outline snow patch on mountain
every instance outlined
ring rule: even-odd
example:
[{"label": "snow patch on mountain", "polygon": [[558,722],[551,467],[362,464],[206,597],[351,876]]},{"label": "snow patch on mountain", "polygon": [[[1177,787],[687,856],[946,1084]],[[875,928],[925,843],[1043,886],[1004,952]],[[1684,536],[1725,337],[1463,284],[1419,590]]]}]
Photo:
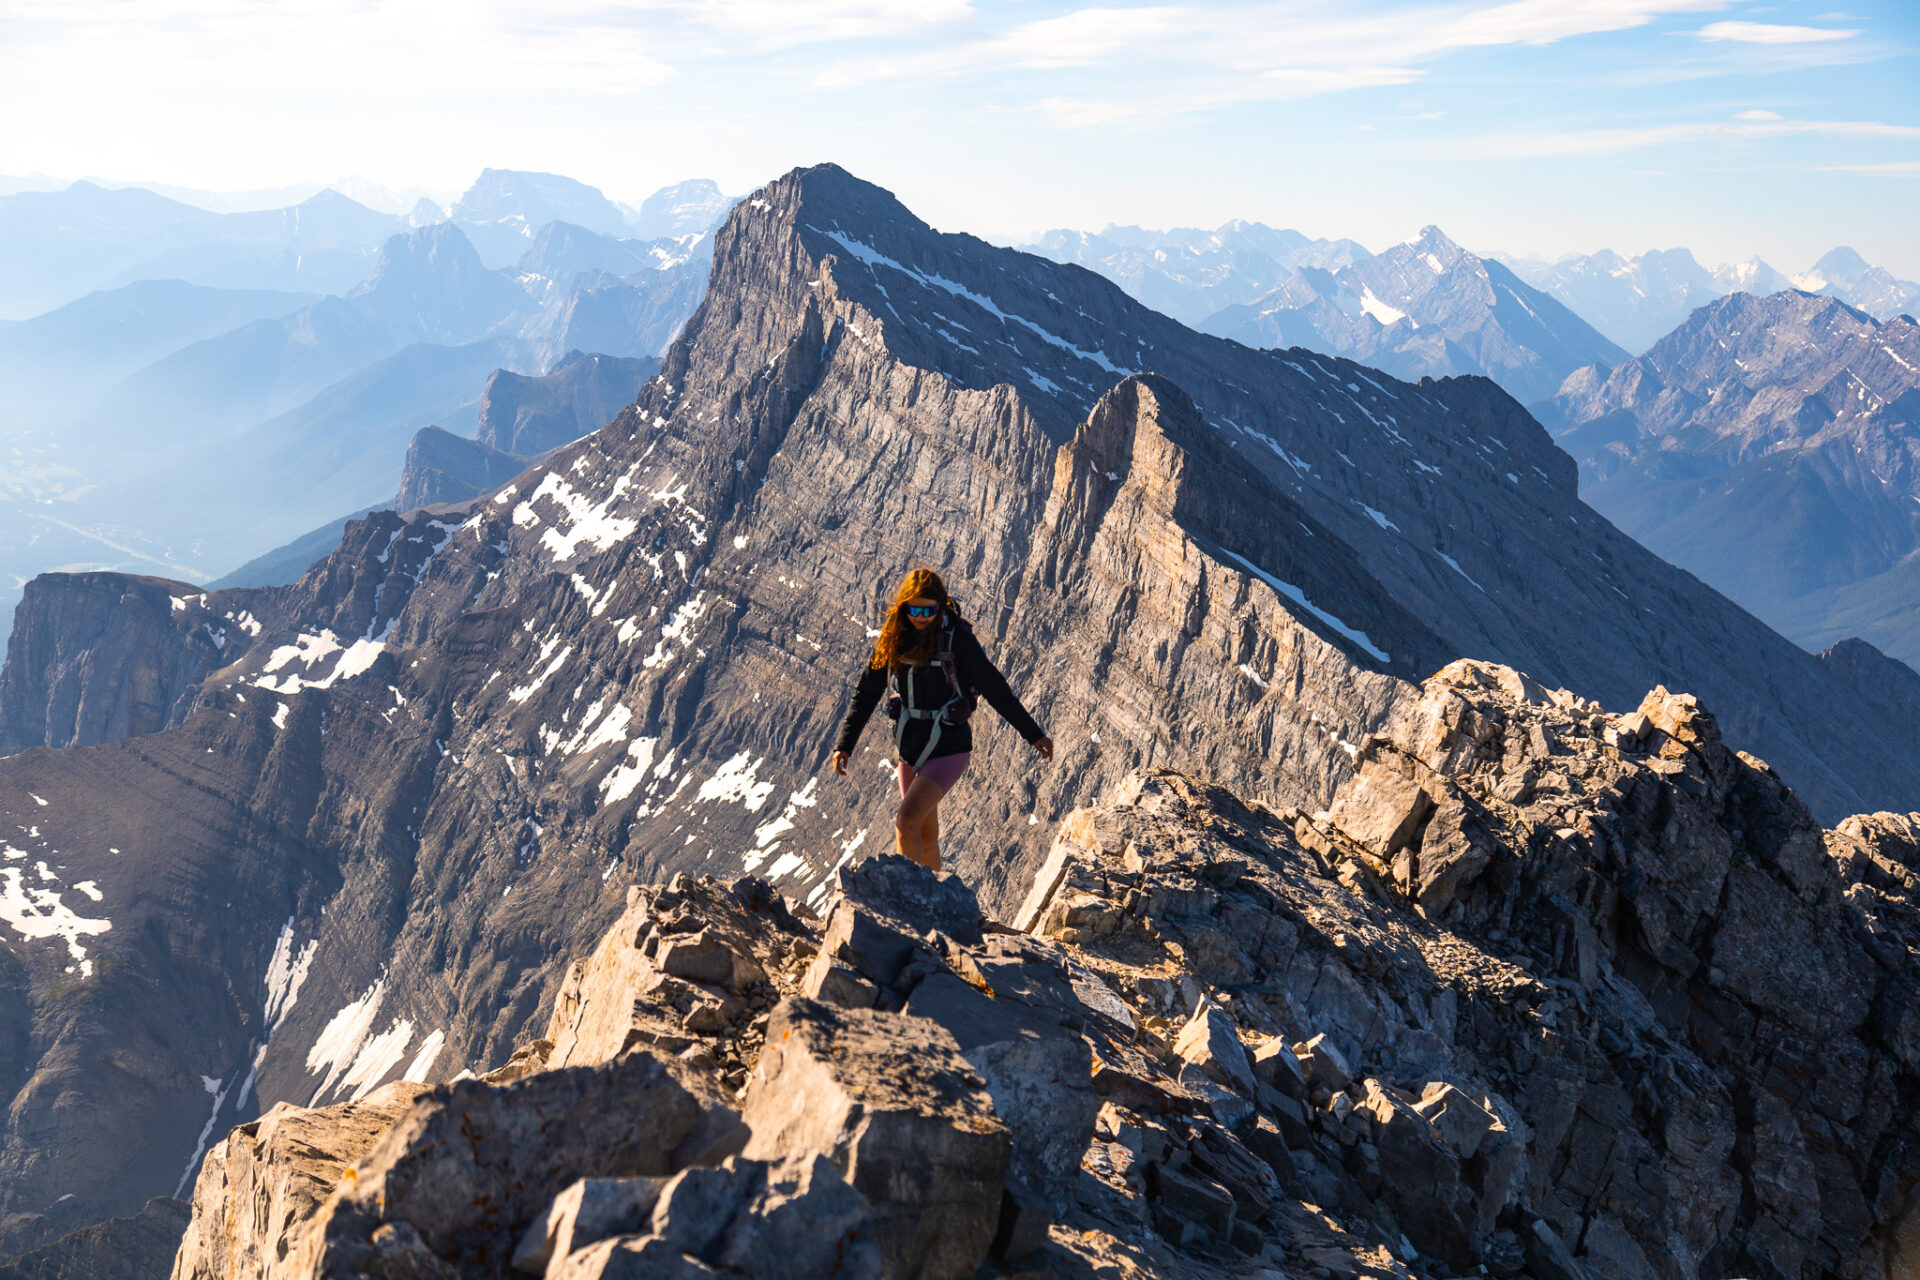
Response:
[{"label": "snow patch on mountain", "polygon": [[766,761],[752,759],[749,753],[743,751],[730,758],[712,777],[702,784],[696,795],[698,801],[739,802],[750,812],[758,812],[770,797],[777,784],[757,779],[756,772]]},{"label": "snow patch on mountain", "polygon": [[[112,927],[112,920],[82,917],[65,905],[59,890],[27,885],[21,867],[0,868],[0,919],[26,940],[59,938],[64,942],[82,977],[91,977],[94,967],[80,939],[108,932]],[[58,880],[42,860],[36,870],[43,881]],[[5,852],[12,859],[19,852],[9,847]]]},{"label": "snow patch on mountain", "polygon": [[1262,580],[1278,593],[1306,610],[1321,622],[1383,663],[1392,661],[1389,654],[1376,646],[1363,632],[1349,626],[1334,615],[1313,604],[1300,588],[1273,575],[1231,550],[1221,548],[1222,553]]}]

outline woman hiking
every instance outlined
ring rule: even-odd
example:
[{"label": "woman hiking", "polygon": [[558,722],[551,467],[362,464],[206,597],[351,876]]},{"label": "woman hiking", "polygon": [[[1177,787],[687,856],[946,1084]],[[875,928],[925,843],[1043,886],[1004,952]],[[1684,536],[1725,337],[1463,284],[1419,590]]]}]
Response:
[{"label": "woman hiking", "polygon": [[1053,742],[1020,702],[978,642],[936,572],[922,567],[906,575],[883,622],[868,664],[861,675],[832,753],[832,767],[842,777],[861,731],[883,695],[890,692],[888,714],[896,715],[895,750],[901,802],[894,822],[899,853],[939,871],[938,804],[967,768],[973,744],[969,721],[976,695],[982,696],[1045,760],[1052,760]]}]

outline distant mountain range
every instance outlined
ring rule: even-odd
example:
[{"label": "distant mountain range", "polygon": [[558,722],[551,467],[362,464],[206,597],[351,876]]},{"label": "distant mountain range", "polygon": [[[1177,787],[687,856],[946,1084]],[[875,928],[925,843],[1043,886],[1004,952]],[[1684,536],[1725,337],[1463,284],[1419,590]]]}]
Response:
[{"label": "distant mountain range", "polygon": [[1181,227],[1163,233],[1113,225],[1097,235],[1065,230],[1048,232],[1026,250],[1097,271],[1148,305],[1201,330],[1260,348],[1300,347],[1362,361],[1406,379],[1476,373],[1494,378],[1523,401],[1551,394],[1571,371],[1593,362],[1612,363],[1627,355],[1561,303],[1526,284],[1503,265],[1470,254],[1431,225],[1412,240],[1375,255],[1354,241],[1317,239],[1251,222],[1235,221],[1209,232]]},{"label": "distant mountain range", "polygon": [[272,211],[218,214],[136,188],[110,189],[81,181],[57,192],[30,191],[0,198],[0,316],[23,319],[69,303],[90,292],[146,280],[176,280],[218,288],[287,290],[319,294],[344,292],[367,276],[385,239],[407,228],[406,219],[375,212],[335,192],[323,191],[300,204]]},{"label": "distant mountain range", "polygon": [[1920,666],[1920,325],[1908,316],[1883,321],[1830,297],[1791,291],[1760,297],[1737,293],[1705,305],[1638,359],[1580,371],[1535,411],[1581,465],[1582,497],[1653,550],[1716,586],[1800,643],[1816,649],[1856,634],[1910,664]]},{"label": "distant mountain range", "polygon": [[[677,183],[631,210],[576,182],[552,176],[489,169],[447,217],[430,206],[412,220],[376,213],[332,191],[271,214],[215,214],[141,191],[79,185],[0,198],[0,308],[58,296],[63,304],[0,329],[0,616],[9,615],[23,583],[53,568],[116,568],[188,578],[214,576],[318,527],[392,498],[414,435],[428,425],[471,434],[492,372],[539,375],[583,351],[621,360],[656,358],[700,300],[711,254],[710,228],[732,203],[709,181]],[[163,269],[176,278],[123,280]],[[635,239],[636,225],[661,234]]]},{"label": "distant mountain range", "polygon": [[1572,370],[1597,362],[1611,364],[1627,355],[1568,308],[1524,283],[1502,264],[1470,254],[1431,225],[1414,239],[1334,270],[1302,268],[1272,291],[1244,305],[1227,308],[1203,321],[1200,328],[1259,348],[1306,347],[1361,361],[1408,379],[1473,374],[1491,377],[1522,401],[1552,393]]},{"label": "distant mountain range", "polygon": [[1876,318],[1889,319],[1920,306],[1920,283],[1898,280],[1886,269],[1869,264],[1855,250],[1843,246],[1830,251],[1804,273],[1787,276],[1757,258],[1708,270],[1686,249],[1652,251],[1629,259],[1608,251],[1547,262],[1502,258],[1523,279],[1567,305],[1631,353],[1644,351],[1699,307],[1733,292],[1766,295],[1794,289],[1836,298]]},{"label": "distant mountain range", "polygon": [[1158,232],[1114,224],[1097,234],[1062,229],[1048,232],[1023,250],[1061,262],[1072,262],[1100,273],[1150,307],[1194,327],[1225,307],[1253,301],[1304,267],[1337,269],[1371,255],[1353,240],[1312,239],[1299,232],[1236,219],[1211,231],[1187,228]]},{"label": "distant mountain range", "polygon": [[328,188],[286,208],[224,214],[138,187],[106,187],[86,180],[51,190],[28,187],[0,196],[0,319],[27,319],[96,292],[139,281],[174,280],[218,288],[284,290],[317,294],[344,293],[366,279],[387,239],[406,229],[450,219],[465,231],[489,269],[512,265],[547,224],[561,220],[612,238],[685,241],[710,231],[732,203],[711,180],[692,180],[661,189],[635,209],[618,204],[591,187],[557,175],[488,169],[448,212],[422,199],[407,216],[380,212]]},{"label": "distant mountain range", "polygon": [[[1022,248],[1057,261],[1078,263],[1109,278],[1137,299],[1189,325],[1258,346],[1299,346],[1369,362],[1402,376],[1485,373],[1528,402],[1554,393],[1560,378],[1588,361],[1610,364],[1646,349],[1700,306],[1736,291],[1765,295],[1793,288],[1834,297],[1883,320],[1920,306],[1920,284],[1900,280],[1847,247],[1836,248],[1797,276],[1779,272],[1757,257],[1708,270],[1685,249],[1648,252],[1632,259],[1607,251],[1549,261],[1467,252],[1434,227],[1378,256],[1391,260],[1385,267],[1363,268],[1374,255],[1351,239],[1319,239],[1255,222],[1233,221],[1214,229],[1177,228],[1161,231],[1111,225],[1101,232],[1053,229]],[[1430,255],[1441,264],[1424,281],[1413,267]],[[1394,334],[1377,331],[1391,328],[1404,315],[1412,325]]]},{"label": "distant mountain range", "polygon": [[[198,580],[266,555],[280,576],[348,516],[395,499],[449,501],[553,445],[474,440],[495,375],[536,378],[588,356],[650,365],[701,301],[711,254],[711,229],[733,202],[706,179],[672,184],[632,208],[561,175],[488,169],[447,211],[423,200],[410,217],[378,212],[331,190],[272,212],[217,213],[146,191],[80,183],[0,197],[0,314],[52,298],[61,304],[0,327],[0,504],[0,615],[9,612],[24,580],[45,569],[114,567]],[[1572,434],[1597,503],[1636,529],[1665,527],[1647,512],[1677,500],[1661,486],[1681,448],[1591,443],[1621,420],[1585,400],[1593,369],[1610,376],[1662,328],[1737,288],[1760,294],[1793,286],[1852,300],[1872,316],[1910,305],[1918,287],[1841,248],[1793,278],[1757,260],[1709,271],[1682,249],[1627,259],[1605,252],[1549,265],[1473,255],[1434,227],[1376,255],[1357,243],[1237,220],[1212,229],[1048,231],[1031,250],[1100,273],[1161,313],[1259,349],[1298,346],[1359,361],[1407,379],[1483,374]],[[1851,598],[1800,614],[1802,594],[1756,596],[1731,577],[1725,587],[1810,644],[1865,606]],[[1630,512],[1624,501],[1632,474],[1653,487]],[[1827,575],[1805,591],[1847,591],[1851,577]],[[1860,572],[1888,572],[1895,537]],[[1891,631],[1860,623],[1897,652],[1909,652]],[[1712,402],[1710,369],[1686,385]],[[1704,555],[1711,538],[1674,556]]]}]

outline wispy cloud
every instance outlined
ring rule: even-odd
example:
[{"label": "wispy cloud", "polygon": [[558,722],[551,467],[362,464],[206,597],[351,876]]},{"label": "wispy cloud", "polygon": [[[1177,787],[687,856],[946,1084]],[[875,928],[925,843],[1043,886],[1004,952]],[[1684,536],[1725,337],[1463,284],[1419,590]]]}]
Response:
[{"label": "wispy cloud", "polygon": [[1847,29],[1758,23],[1746,21],[1722,21],[1709,24],[1693,34],[1706,41],[1770,45],[1786,45],[1833,42],[1853,39],[1861,34],[1860,29]]},{"label": "wispy cloud", "polygon": [[244,5],[218,0],[145,0],[137,5],[105,0],[11,0],[0,7],[0,76],[29,77],[52,49],[67,64],[61,73],[85,83],[219,87],[253,90],[346,91],[403,86],[423,92],[483,91],[504,86],[618,92],[659,84],[674,74],[657,34],[628,25],[615,13],[580,0],[549,5],[520,0],[474,6],[443,0],[407,5],[346,5],[327,0],[287,0],[271,5]]},{"label": "wispy cloud", "polygon": [[854,44],[933,36],[974,16],[971,0],[498,0],[477,4],[461,0],[281,0],[268,4],[230,0],[0,0],[0,75],[45,57],[50,39],[81,78],[256,88],[408,87],[426,92],[547,89],[618,94],[665,82],[684,63],[823,44]]},{"label": "wispy cloud", "polygon": [[1766,139],[1815,135],[1856,139],[1920,139],[1920,126],[1868,121],[1821,121],[1743,118],[1732,121],[1676,122],[1650,126],[1558,131],[1528,131],[1459,140],[1444,149],[1455,159],[1520,159],[1617,154],[1671,144],[1712,140]]},{"label": "wispy cloud", "polygon": [[844,59],[822,70],[815,79],[822,87],[840,87],[887,80],[955,79],[992,71],[1031,71],[1086,66],[1109,61],[1134,50],[1178,36],[1188,27],[1189,11],[1171,7],[1125,9],[1087,8],[923,51],[891,51]]},{"label": "wispy cloud", "polygon": [[589,0],[572,0],[588,11],[598,11],[608,21],[622,25],[669,24],[681,32],[724,38],[727,52],[764,51],[843,41],[868,42],[939,34],[977,16],[971,0],[619,0],[596,6]]},{"label": "wispy cloud", "polygon": [[1901,177],[1920,177],[1920,160],[1908,160],[1872,164],[1821,166],[1818,171]]},{"label": "wispy cloud", "polygon": [[1666,16],[1724,9],[1731,0],[1508,0],[1503,4],[1456,0],[1358,12],[1329,0],[1285,0],[1281,2],[1137,7],[1092,6],[995,30],[982,30],[936,49],[879,51],[843,57],[817,73],[815,84],[833,88],[881,82],[940,82],[982,77],[1018,78],[1029,73],[1094,67],[1127,79],[1127,95],[1106,99],[1047,93],[1030,107],[1048,122],[1072,128],[1162,118],[1249,102],[1286,100],[1418,81],[1428,65],[1454,52],[1501,47],[1540,47],[1584,36],[1638,28]]}]

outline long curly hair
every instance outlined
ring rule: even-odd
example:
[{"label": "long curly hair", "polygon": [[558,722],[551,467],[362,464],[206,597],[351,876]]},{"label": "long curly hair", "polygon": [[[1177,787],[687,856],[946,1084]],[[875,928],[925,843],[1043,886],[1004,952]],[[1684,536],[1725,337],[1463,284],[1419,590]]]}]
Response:
[{"label": "long curly hair", "polygon": [[878,669],[904,663],[924,663],[932,658],[941,628],[932,625],[923,631],[914,628],[904,612],[908,601],[923,597],[938,602],[948,618],[958,621],[961,617],[958,607],[949,595],[942,579],[931,568],[915,568],[904,577],[882,622],[870,661],[871,667]]}]

